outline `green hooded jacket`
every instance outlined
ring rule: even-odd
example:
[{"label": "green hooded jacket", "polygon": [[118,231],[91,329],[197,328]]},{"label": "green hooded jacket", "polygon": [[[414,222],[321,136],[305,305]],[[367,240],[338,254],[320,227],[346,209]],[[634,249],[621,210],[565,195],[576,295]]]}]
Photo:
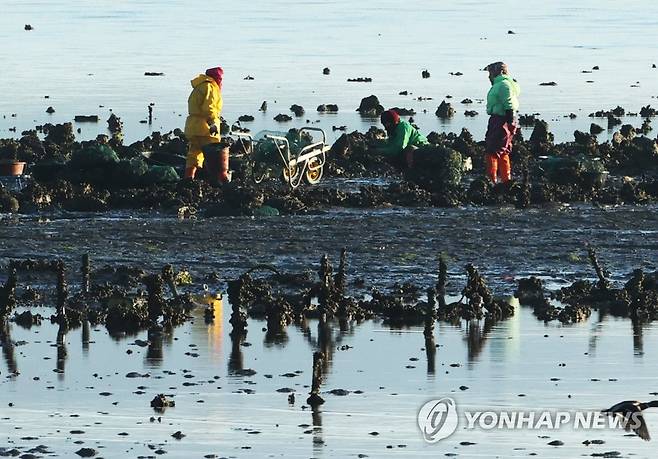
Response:
[{"label": "green hooded jacket", "polygon": [[429,143],[427,139],[414,127],[408,122],[404,120],[400,120],[393,133],[389,138],[385,146],[381,150],[384,155],[390,157],[398,155],[409,145],[418,146],[428,145]]},{"label": "green hooded jacket", "polygon": [[516,81],[509,75],[501,74],[495,78],[492,86],[487,95],[487,114],[504,116],[507,110],[518,111],[519,105],[518,97],[520,94],[520,87]]}]

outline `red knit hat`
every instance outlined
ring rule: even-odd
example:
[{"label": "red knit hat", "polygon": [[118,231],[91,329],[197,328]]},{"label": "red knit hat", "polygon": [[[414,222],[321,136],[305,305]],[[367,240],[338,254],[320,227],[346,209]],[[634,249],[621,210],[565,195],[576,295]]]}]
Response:
[{"label": "red knit hat", "polygon": [[392,110],[387,110],[382,113],[380,119],[383,124],[386,124],[391,123],[396,125],[398,124],[400,120],[400,116],[399,115],[396,111]]},{"label": "red knit hat", "polygon": [[205,75],[210,77],[214,79],[218,84],[221,84],[223,77],[223,69],[220,67],[216,67],[214,68],[210,68],[206,70]]}]

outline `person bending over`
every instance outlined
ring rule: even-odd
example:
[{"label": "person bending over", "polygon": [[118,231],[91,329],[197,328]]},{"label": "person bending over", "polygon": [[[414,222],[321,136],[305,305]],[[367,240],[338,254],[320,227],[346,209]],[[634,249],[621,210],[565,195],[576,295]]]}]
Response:
[{"label": "person bending over", "polygon": [[381,121],[388,135],[388,139],[385,146],[379,148],[378,151],[386,157],[395,163],[412,169],[414,161],[414,152],[420,147],[429,144],[428,140],[413,126],[407,121],[401,120],[399,114],[393,110],[387,110],[381,114]]}]

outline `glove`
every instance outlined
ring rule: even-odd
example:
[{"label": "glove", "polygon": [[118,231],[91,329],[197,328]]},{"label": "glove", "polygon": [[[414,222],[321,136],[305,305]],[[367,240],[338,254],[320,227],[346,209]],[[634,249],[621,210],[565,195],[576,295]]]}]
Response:
[{"label": "glove", "polygon": [[216,124],[213,124],[209,126],[209,131],[211,135],[214,135],[218,133],[219,132],[218,128]]}]

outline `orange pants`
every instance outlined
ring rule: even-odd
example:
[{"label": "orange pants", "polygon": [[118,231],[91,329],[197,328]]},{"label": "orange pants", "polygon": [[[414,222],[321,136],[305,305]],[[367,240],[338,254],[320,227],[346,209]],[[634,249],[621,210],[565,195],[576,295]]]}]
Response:
[{"label": "orange pants", "polygon": [[486,167],[488,176],[493,183],[497,183],[497,178],[500,177],[500,181],[505,183],[511,180],[511,167],[510,154],[512,150],[512,144],[514,136],[516,132],[516,125],[507,123],[506,117],[497,115],[492,115],[489,120],[488,127],[485,138]]},{"label": "orange pants", "polygon": [[494,184],[497,182],[497,177],[499,177],[501,182],[504,183],[511,181],[511,161],[508,153],[503,153],[500,157],[495,154],[486,154],[486,164],[487,174]]}]

